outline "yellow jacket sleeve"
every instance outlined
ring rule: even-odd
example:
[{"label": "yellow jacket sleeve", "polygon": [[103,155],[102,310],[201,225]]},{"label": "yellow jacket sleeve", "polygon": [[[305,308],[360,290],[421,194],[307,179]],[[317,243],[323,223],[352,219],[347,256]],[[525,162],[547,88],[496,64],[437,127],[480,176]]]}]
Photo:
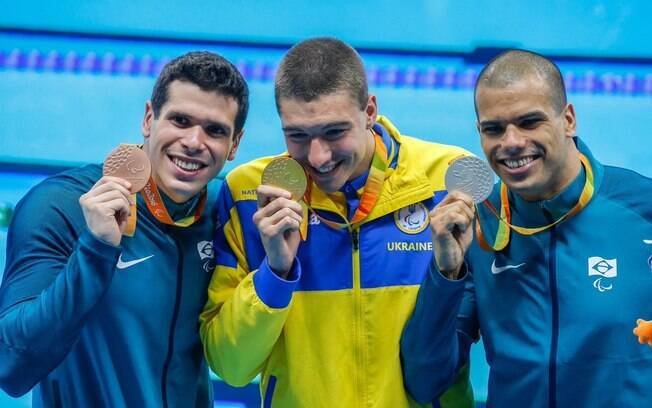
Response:
[{"label": "yellow jacket sleeve", "polygon": [[[245,251],[243,228],[249,229],[248,239],[258,236],[253,225],[241,226],[237,207],[233,205],[228,188],[225,182],[218,203],[219,211],[228,212],[228,217],[219,217],[226,222],[217,230],[214,245],[217,262],[208,290],[208,301],[200,317],[200,333],[205,355],[212,370],[229,384],[235,386],[243,386],[249,383],[263,368],[267,359],[280,336],[288,314],[293,292],[300,275],[300,266],[297,259],[294,264],[287,280],[281,279],[269,268],[265,257],[255,270],[250,271]],[[223,203],[231,202],[230,206]]]}]

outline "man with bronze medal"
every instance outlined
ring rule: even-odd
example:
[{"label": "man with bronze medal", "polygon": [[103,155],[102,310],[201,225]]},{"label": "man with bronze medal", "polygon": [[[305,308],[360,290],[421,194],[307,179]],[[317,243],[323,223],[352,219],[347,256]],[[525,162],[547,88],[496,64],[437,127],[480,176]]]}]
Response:
[{"label": "man with bronze medal", "polygon": [[20,396],[34,387],[33,400],[37,406],[206,406],[213,406],[211,386],[199,336],[197,320],[206,300],[206,291],[214,265],[212,243],[216,216],[209,211],[207,184],[217,175],[226,161],[234,159],[248,110],[248,87],[236,67],[220,56],[209,52],[192,52],[170,61],[162,70],[147,104],[142,124],[143,144],[122,144],[107,157],[103,165],[89,165],[48,178],[31,190],[18,205],[8,235],[7,263],[0,293],[0,386],[11,395]]},{"label": "man with bronze medal", "polygon": [[[468,153],[460,148],[426,142],[401,134],[388,119],[378,114],[376,96],[369,95],[363,64],[357,52],[339,40],[321,37],[296,44],[282,59],[275,80],[275,94],[288,152],[278,156],[259,159],[234,169],[227,177],[218,201],[220,224],[216,237],[217,267],[209,288],[209,299],[201,318],[200,332],[210,366],[225,382],[242,387],[259,375],[263,407],[397,407],[420,406],[409,397],[403,387],[398,342],[404,325],[412,310],[417,291],[431,257],[432,245],[428,227],[428,212],[444,195],[444,175],[450,161]],[[472,406],[472,399],[465,375],[441,402],[445,406]]]},{"label": "man with bronze medal", "polygon": [[469,358],[469,346],[482,336],[490,367],[487,406],[568,407],[622,407],[649,405],[652,386],[652,348],[640,344],[632,332],[638,317],[652,318],[652,272],[650,266],[652,227],[652,180],[632,171],[601,164],[575,134],[577,125],[574,107],[567,102],[564,82],[558,67],[545,57],[527,51],[513,50],[500,54],[481,71],[475,90],[477,125],[485,156],[500,179],[487,201],[475,204],[469,191],[451,193],[429,214],[435,253],[419,293],[414,313],[404,331],[401,347],[406,387],[417,400],[428,401],[440,395]]}]

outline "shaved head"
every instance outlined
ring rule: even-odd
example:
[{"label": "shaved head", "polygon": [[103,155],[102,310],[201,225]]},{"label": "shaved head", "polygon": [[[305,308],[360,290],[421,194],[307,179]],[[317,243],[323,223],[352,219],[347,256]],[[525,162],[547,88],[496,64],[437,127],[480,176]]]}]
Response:
[{"label": "shaved head", "polygon": [[491,60],[481,71],[475,86],[474,94],[475,108],[477,117],[477,93],[479,87],[502,88],[507,87],[518,81],[531,77],[536,77],[540,79],[548,86],[550,101],[556,112],[560,113],[567,104],[566,92],[562,75],[558,67],[552,61],[541,55],[529,51],[519,50],[510,50],[500,54]]}]

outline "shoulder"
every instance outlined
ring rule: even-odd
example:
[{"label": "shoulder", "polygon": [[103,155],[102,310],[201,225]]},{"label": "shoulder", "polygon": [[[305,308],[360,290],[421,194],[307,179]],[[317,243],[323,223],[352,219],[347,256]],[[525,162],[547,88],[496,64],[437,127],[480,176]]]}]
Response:
[{"label": "shoulder", "polygon": [[425,173],[428,178],[433,179],[443,179],[446,170],[452,161],[458,157],[471,155],[473,154],[463,148],[456,146],[431,142],[408,136],[401,136],[399,156],[399,165],[409,166]]},{"label": "shoulder", "polygon": [[599,195],[603,198],[611,201],[615,201],[624,206],[637,213],[650,222],[652,222],[652,197],[649,192],[652,192],[652,179],[644,176],[632,170],[613,166],[604,166],[604,174],[602,183],[599,189]]},{"label": "shoulder", "polygon": [[[65,210],[71,205],[78,207],[78,200],[81,195],[88,191],[101,176],[101,169],[99,165],[88,165],[83,167],[68,170],[47,178],[32,188],[19,202],[16,209],[17,213],[22,208],[27,206],[32,209],[44,207],[54,207]],[[38,215],[38,212],[31,211],[34,215]]]}]

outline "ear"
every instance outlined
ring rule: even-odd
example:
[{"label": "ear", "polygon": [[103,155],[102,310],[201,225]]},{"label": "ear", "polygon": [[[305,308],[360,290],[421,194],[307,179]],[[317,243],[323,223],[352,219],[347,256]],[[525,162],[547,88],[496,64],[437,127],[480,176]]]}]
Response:
[{"label": "ear", "polygon": [[154,114],[152,108],[151,101],[147,101],[146,104],[144,116],[141,125],[141,131],[144,138],[147,139],[149,138],[151,132],[151,128],[154,117]]},{"label": "ear", "polygon": [[575,136],[576,131],[577,127],[576,117],[573,105],[569,103],[565,107],[563,112],[565,133],[566,137],[571,137]]},{"label": "ear", "polygon": [[371,129],[376,122],[378,113],[377,103],[375,95],[369,95],[367,105],[365,109],[365,113],[367,117],[367,121],[366,125],[367,129]]},{"label": "ear", "polygon": [[239,133],[234,135],[233,138],[233,142],[229,153],[226,159],[230,161],[235,159],[236,153],[239,146],[239,144],[244,133],[244,129],[242,129]]}]

